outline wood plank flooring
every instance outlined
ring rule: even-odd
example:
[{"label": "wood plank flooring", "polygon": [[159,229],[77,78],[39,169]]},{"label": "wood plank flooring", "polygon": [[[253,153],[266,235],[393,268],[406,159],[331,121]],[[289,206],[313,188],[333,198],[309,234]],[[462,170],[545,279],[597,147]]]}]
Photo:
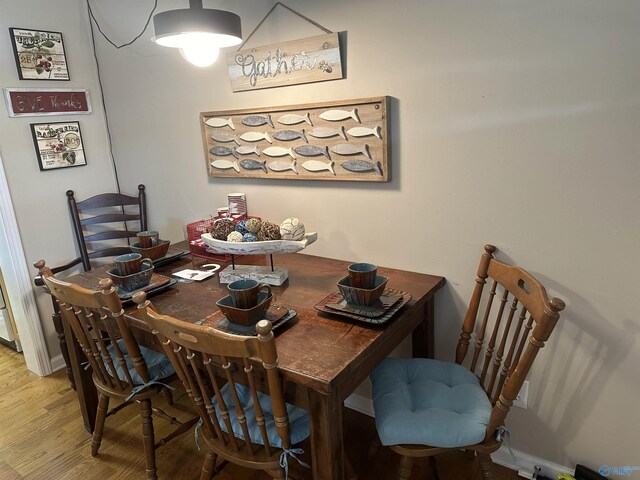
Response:
[{"label": "wood plank flooring", "polygon": [[[144,457],[141,436],[141,425],[137,405],[131,405],[107,419],[99,457],[90,456],[90,436],[83,428],[75,393],[70,389],[64,372],[60,371],[46,378],[40,378],[26,370],[22,355],[0,345],[0,480],[21,480],[26,479],[87,480],[144,479]],[[345,408],[345,448],[361,480],[381,480],[397,478],[398,457],[387,448],[381,447],[372,463],[367,458],[367,451],[375,433],[373,419]],[[198,479],[204,455],[196,449],[191,431],[157,450],[158,473],[161,479]],[[453,452],[436,459],[440,480],[477,480],[482,478],[477,463],[462,452]],[[193,417],[190,401],[179,387],[174,393],[175,401],[174,407],[170,407],[162,400],[157,401],[159,407],[183,420]],[[262,473],[228,464],[215,480],[265,480],[270,477]],[[419,460],[414,467],[412,480],[432,480],[433,476],[425,460]],[[174,428],[160,418],[154,418],[156,440],[165,436]],[[519,480],[515,472],[495,465],[496,480]],[[310,472],[302,468],[294,468],[289,478],[310,478]]]}]

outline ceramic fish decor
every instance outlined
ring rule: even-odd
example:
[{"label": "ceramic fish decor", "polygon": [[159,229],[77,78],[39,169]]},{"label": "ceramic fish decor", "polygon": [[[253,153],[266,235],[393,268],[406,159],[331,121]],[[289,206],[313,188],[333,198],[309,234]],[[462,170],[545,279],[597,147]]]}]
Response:
[{"label": "ceramic fish decor", "polygon": [[234,149],[237,154],[242,155],[254,154],[258,156],[260,156],[260,152],[257,146],[252,147],[246,146],[239,146]]},{"label": "ceramic fish decor", "polygon": [[330,161],[329,163],[322,162],[317,160],[308,160],[302,164],[302,167],[309,171],[313,172],[317,172],[326,170],[330,171],[335,176],[335,172],[333,168],[334,164],[334,161]]},{"label": "ceramic fish decor", "polygon": [[238,139],[238,136],[234,134],[217,133],[209,135],[211,139],[217,142],[223,143],[234,142],[239,145],[240,145],[240,143]]},{"label": "ceramic fish decor", "polygon": [[283,156],[288,155],[295,159],[296,157],[293,152],[293,148],[287,148],[275,146],[274,147],[270,147],[263,149],[263,153],[268,156],[273,157],[279,157]]},{"label": "ceramic fish decor", "polygon": [[262,170],[266,173],[268,173],[265,165],[267,161],[259,161],[252,159],[244,159],[239,162],[239,163],[242,168],[249,170]]},{"label": "ceramic fish decor", "polygon": [[371,161],[371,157],[367,143],[363,146],[351,144],[338,144],[331,147],[331,151],[340,155],[344,156],[358,154],[365,154]]},{"label": "ceramic fish decor", "polygon": [[270,143],[273,143],[266,131],[263,133],[255,132],[249,131],[251,132],[246,132],[240,135],[240,139],[251,142],[255,142],[265,140]]},{"label": "ceramic fish decor", "polygon": [[272,136],[276,139],[282,141],[291,141],[299,138],[303,140],[308,143],[307,139],[305,135],[305,130],[303,129],[300,131],[288,130],[284,130],[273,133]]},{"label": "ceramic fish decor", "polygon": [[343,125],[339,129],[335,129],[326,127],[316,127],[308,131],[308,134],[316,138],[328,138],[339,135],[344,139],[347,140]]},{"label": "ceramic fish decor", "polygon": [[310,125],[312,125],[308,111],[304,116],[296,114],[287,114],[282,116],[277,119],[278,122],[285,125],[293,125],[301,123],[306,122]]},{"label": "ceramic fish decor", "polygon": [[233,149],[223,146],[214,146],[209,150],[211,154],[218,156],[225,156],[232,155],[237,158],[238,158],[238,154],[237,154],[235,149]]},{"label": "ceramic fish decor", "polygon": [[239,174],[239,166],[237,161],[231,162],[231,161],[219,159],[212,162],[211,161],[211,166],[217,169],[224,170],[232,168],[238,172]]},{"label": "ceramic fish decor", "polygon": [[205,121],[205,124],[211,127],[218,128],[228,126],[233,130],[235,130],[235,126],[234,126],[232,118],[228,118],[227,120],[220,118],[209,118],[209,119]]},{"label": "ceramic fish decor", "polygon": [[367,136],[374,135],[381,140],[381,130],[379,126],[373,128],[365,127],[354,127],[346,131],[348,134],[354,137],[363,137]]},{"label": "ceramic fish decor", "polygon": [[342,167],[347,170],[353,172],[365,172],[374,171],[380,175],[382,175],[381,163],[379,162],[374,163],[363,160],[350,160],[341,164]]},{"label": "ceramic fish decor", "polygon": [[297,174],[298,174],[296,167],[296,159],[291,162],[281,161],[274,161],[268,164],[268,168],[274,171],[279,172],[284,171],[291,170]]},{"label": "ceramic fish decor", "polygon": [[302,146],[295,147],[294,151],[300,155],[308,157],[320,156],[323,155],[330,160],[332,159],[329,154],[328,147],[320,147],[312,145],[300,145]]},{"label": "ceramic fish decor", "polygon": [[325,120],[330,121],[340,121],[345,120],[348,118],[353,118],[357,123],[361,123],[357,113],[357,109],[355,108],[350,112],[343,110],[330,110],[326,111],[319,115],[319,117]]},{"label": "ceramic fish decor", "polygon": [[268,124],[272,128],[274,128],[270,115],[264,116],[256,115],[252,115],[243,118],[241,122],[245,125],[254,127],[263,125]]}]

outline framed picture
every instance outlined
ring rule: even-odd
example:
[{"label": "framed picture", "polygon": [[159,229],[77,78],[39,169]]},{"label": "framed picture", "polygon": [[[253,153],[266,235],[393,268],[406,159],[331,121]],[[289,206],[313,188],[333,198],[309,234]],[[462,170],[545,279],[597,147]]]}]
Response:
[{"label": "framed picture", "polygon": [[30,125],[41,171],[70,167],[86,165],[86,159],[82,141],[80,127],[78,122],[55,122],[51,123],[39,123]]},{"label": "framed picture", "polygon": [[62,33],[18,28],[9,28],[18,73],[20,80],[59,80],[66,81],[70,79],[64,48]]}]

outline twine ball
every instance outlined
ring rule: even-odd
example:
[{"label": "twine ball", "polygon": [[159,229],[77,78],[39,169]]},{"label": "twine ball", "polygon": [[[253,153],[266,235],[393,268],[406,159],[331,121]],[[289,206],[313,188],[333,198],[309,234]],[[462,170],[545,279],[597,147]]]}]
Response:
[{"label": "twine ball", "polygon": [[247,228],[246,227],[246,219],[242,219],[244,220],[240,220],[236,223],[235,230],[243,235],[248,232]]},{"label": "twine ball", "polygon": [[211,231],[212,236],[216,239],[221,240],[226,240],[229,233],[233,232],[235,228],[234,222],[229,219],[220,219],[215,221],[213,227]]},{"label": "twine ball", "polygon": [[242,236],[243,240],[241,241],[246,242],[254,242],[258,240],[256,234],[249,232],[247,233],[246,233]]},{"label": "twine ball", "polygon": [[234,232],[229,233],[226,239],[227,241],[232,242],[242,242],[243,240],[243,234],[237,231],[232,231]]},{"label": "twine ball", "polygon": [[280,227],[274,223],[268,222],[262,222],[261,227],[257,235],[260,241],[278,240],[281,238],[280,231]]},{"label": "twine ball", "polygon": [[260,230],[261,226],[261,221],[252,217],[245,222],[245,227],[247,230],[249,232],[257,234]]},{"label": "twine ball", "polygon": [[291,217],[284,220],[280,226],[280,232],[282,240],[292,240],[296,241],[300,240],[304,237],[305,233],[305,228],[303,223],[299,219],[294,217]]}]

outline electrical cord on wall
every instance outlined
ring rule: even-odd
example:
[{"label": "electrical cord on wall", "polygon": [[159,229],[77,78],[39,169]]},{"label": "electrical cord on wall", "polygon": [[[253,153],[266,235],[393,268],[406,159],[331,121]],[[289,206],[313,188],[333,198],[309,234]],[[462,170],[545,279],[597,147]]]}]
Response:
[{"label": "electrical cord on wall", "polygon": [[100,66],[96,52],[95,36],[94,32],[93,23],[95,22],[97,29],[108,42],[117,49],[130,45],[136,41],[145,32],[156,9],[158,4],[157,0],[154,1],[154,6],[150,13],[142,31],[130,41],[118,46],[110,39],[106,35],[102,30],[94,15],[90,5],[89,0],[86,0],[89,16],[89,22],[92,44],[92,51],[96,65],[99,88],[107,135],[109,151],[115,177],[117,192],[121,193],[117,167],[113,153],[113,147],[109,121],[106,107],[103,87],[101,77]]}]

